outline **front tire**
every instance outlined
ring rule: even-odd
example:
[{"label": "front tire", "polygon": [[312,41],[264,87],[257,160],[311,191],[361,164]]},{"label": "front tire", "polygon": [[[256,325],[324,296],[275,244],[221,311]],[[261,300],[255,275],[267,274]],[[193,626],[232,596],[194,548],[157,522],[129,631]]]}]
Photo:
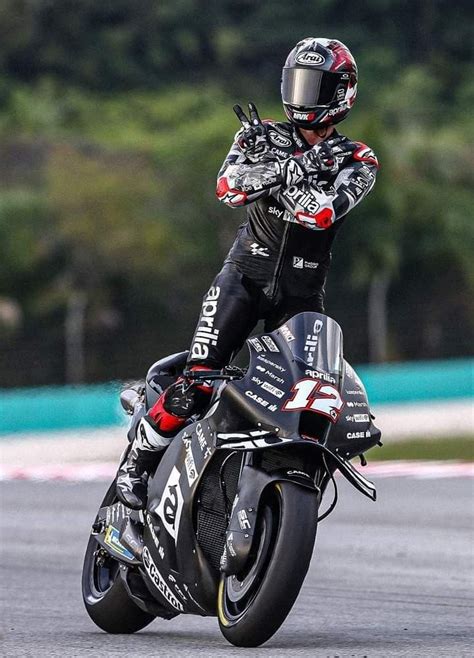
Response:
[{"label": "front tire", "polygon": [[[100,628],[108,633],[117,634],[131,634],[147,626],[156,617],[143,611],[132,601],[128,595],[120,575],[120,563],[112,557],[102,548],[93,535],[90,535],[85,555],[82,576],[82,590],[85,607],[92,621]],[[101,505],[102,507],[112,504],[117,501],[115,480],[108,491]]]},{"label": "front tire", "polygon": [[289,482],[277,482],[271,487],[259,513],[259,543],[254,551],[252,563],[245,573],[238,576],[222,577],[218,595],[218,615],[221,632],[228,641],[235,646],[256,647],[267,641],[280,627],[289,613],[299,593],[311,561],[316,533],[319,499],[317,493]]}]

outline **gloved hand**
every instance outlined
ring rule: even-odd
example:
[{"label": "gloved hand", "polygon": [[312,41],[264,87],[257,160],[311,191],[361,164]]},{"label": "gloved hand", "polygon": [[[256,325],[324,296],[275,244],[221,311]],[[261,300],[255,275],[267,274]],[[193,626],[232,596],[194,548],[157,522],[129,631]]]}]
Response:
[{"label": "gloved hand", "polygon": [[338,165],[335,153],[341,150],[339,145],[345,138],[338,136],[322,142],[314,146],[303,154],[288,159],[283,165],[282,174],[285,181],[286,187],[297,184],[305,178],[308,182],[313,182],[322,173],[330,172],[335,174],[338,170]]},{"label": "gloved hand", "polygon": [[249,119],[245,114],[239,105],[234,105],[233,109],[242,125],[243,129],[238,139],[238,143],[240,148],[247,158],[252,162],[260,162],[263,158],[268,159],[274,159],[270,151],[270,145],[267,138],[267,129],[260,119],[256,106],[250,102],[248,103],[249,113]]}]

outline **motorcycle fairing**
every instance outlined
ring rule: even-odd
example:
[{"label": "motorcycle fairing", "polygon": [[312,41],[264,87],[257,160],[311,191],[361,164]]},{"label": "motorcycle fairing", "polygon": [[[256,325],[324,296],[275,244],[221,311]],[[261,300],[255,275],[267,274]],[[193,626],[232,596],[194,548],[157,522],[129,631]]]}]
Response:
[{"label": "motorcycle fairing", "polygon": [[342,332],[338,324],[327,316],[318,313],[306,312],[295,316],[275,331],[250,338],[247,342],[250,355],[250,364],[244,378],[231,382],[222,390],[220,403],[212,415],[221,435],[259,430],[268,432],[267,439],[252,438],[252,442],[264,447],[270,436],[278,436],[279,440],[305,435],[347,459],[351,459],[377,444],[380,439],[380,431],[372,424],[366,392],[360,379],[350,365],[342,357]]}]

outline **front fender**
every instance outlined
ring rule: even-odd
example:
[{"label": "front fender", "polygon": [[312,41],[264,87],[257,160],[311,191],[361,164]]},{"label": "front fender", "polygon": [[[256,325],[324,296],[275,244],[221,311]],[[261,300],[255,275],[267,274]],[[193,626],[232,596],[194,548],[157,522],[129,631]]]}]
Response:
[{"label": "front fender", "polygon": [[226,541],[221,563],[221,571],[228,576],[242,572],[247,562],[255,534],[257,518],[260,501],[265,490],[269,485],[275,482],[288,481],[314,491],[316,495],[320,496],[320,491],[310,476],[303,472],[292,469],[284,469],[270,474],[266,472],[249,465],[245,465],[242,470],[237,493],[233,505],[226,535]]}]

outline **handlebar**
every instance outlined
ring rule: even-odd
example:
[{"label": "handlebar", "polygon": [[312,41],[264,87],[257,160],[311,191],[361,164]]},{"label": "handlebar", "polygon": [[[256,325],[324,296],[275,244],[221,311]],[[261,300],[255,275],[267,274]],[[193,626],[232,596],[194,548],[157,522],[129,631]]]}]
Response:
[{"label": "handlebar", "polygon": [[245,375],[245,370],[242,369],[235,366],[228,366],[220,370],[209,370],[195,371],[187,369],[182,372],[185,378],[191,381],[198,381],[231,380],[240,379]]}]

